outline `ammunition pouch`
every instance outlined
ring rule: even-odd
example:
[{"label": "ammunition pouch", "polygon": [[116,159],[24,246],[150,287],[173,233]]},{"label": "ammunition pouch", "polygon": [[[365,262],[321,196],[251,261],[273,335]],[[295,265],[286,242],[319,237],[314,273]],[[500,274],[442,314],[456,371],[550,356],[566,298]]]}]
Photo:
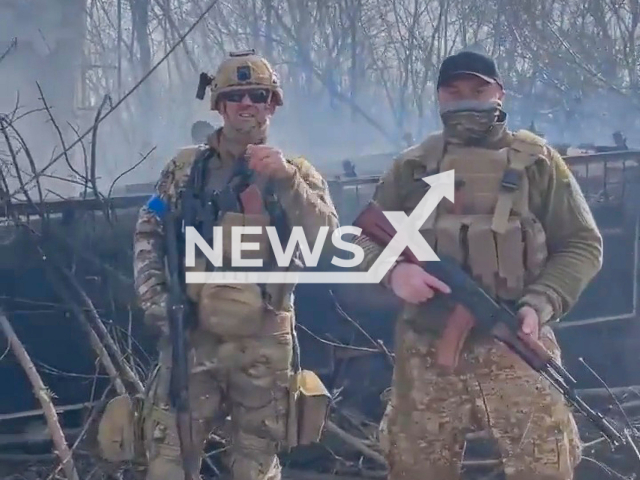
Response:
[{"label": "ammunition pouch", "polygon": [[265,316],[264,311],[265,307],[261,289],[257,284],[205,284],[202,288],[197,308],[199,327],[221,338],[231,338],[258,335],[261,331]]},{"label": "ammunition pouch", "polygon": [[[191,286],[188,290],[189,297],[197,304],[198,322],[201,328],[223,339],[256,335],[260,333],[264,322],[265,305],[263,288],[255,284],[221,284],[210,283]],[[270,225],[269,215],[251,214],[243,214],[232,212],[226,212],[221,220],[223,262],[227,264],[233,261],[232,244],[239,241],[232,236],[233,226],[260,227],[260,233],[243,235],[243,239],[255,237],[254,245],[255,249],[239,252],[243,259],[252,260],[261,259],[264,267],[270,254],[269,242],[266,227]],[[206,270],[206,259],[196,259],[196,270]]]},{"label": "ammunition pouch", "polygon": [[[437,254],[451,257],[468,270],[471,276],[493,296],[505,301],[518,301],[524,290],[541,272],[547,260],[548,253],[544,229],[529,207],[529,182],[526,170],[545,154],[544,141],[521,130],[515,134],[510,146],[499,150],[448,145],[442,158],[436,160],[440,171],[455,170],[458,185],[454,205],[442,203],[421,227],[421,234],[430,242]],[[460,353],[475,323],[473,316],[460,305],[438,318],[429,319],[429,323],[435,323],[441,334],[436,347],[437,364],[451,371],[457,364]],[[416,175],[423,175],[419,170]]]},{"label": "ammunition pouch", "polygon": [[[462,264],[466,264],[476,279],[492,294],[506,300],[513,300],[520,297],[525,285],[533,280],[541,271],[547,258],[546,235],[539,221],[531,215],[519,217],[513,216],[506,220],[503,233],[497,233],[490,228],[493,220],[492,215],[460,215],[442,214],[435,226],[427,228],[435,233],[437,253],[451,256]],[[429,234],[424,229],[421,233]]]},{"label": "ammunition pouch", "polygon": [[[506,301],[515,301],[519,299],[525,286],[532,281],[541,272],[547,257],[546,236],[541,224],[533,216],[511,217],[505,222],[503,233],[492,232],[490,228],[492,217],[488,215],[463,216],[443,215],[435,227],[438,254],[448,255],[467,265],[478,282],[484,285],[488,292]],[[473,316],[458,304],[446,317],[446,321],[440,330],[442,334],[437,344],[437,364],[447,370],[452,371],[457,364],[461,350],[475,323]]]},{"label": "ammunition pouch", "polygon": [[[270,244],[266,227],[270,225],[270,219],[268,215],[254,214],[245,214],[230,212],[226,212],[221,219],[219,224],[222,229],[222,246],[224,262],[227,263],[233,259],[233,253],[232,245],[240,240],[246,239],[247,246],[251,245],[255,248],[238,251],[237,254],[244,260],[250,260],[261,259],[264,265],[270,254]],[[233,233],[234,227],[259,227],[260,233],[246,233],[240,238],[233,238]]]},{"label": "ammunition pouch", "polygon": [[331,396],[319,377],[314,372],[307,370],[301,370],[293,375],[291,381],[289,415],[287,429],[287,448],[314,443],[319,441],[327,418]]},{"label": "ammunition pouch", "polygon": [[100,455],[104,460],[114,463],[131,462],[138,462],[143,463],[146,458],[143,436],[140,424],[140,414],[141,406],[139,398],[132,398],[127,395],[121,395],[109,401],[100,420],[98,427],[97,439]]}]

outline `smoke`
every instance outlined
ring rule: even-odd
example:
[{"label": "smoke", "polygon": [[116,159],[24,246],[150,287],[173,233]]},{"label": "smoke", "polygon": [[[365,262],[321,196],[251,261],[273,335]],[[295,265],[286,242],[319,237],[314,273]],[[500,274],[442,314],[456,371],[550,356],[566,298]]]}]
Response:
[{"label": "smoke", "polygon": [[[365,119],[354,114],[349,106],[335,102],[326,94],[317,95],[313,98],[297,93],[284,84],[285,104],[277,110],[271,121],[269,135],[269,142],[280,149],[288,156],[302,155],[321,169],[329,165],[340,165],[341,159],[397,150],[401,148],[398,142],[392,142],[380,131]],[[103,156],[109,151],[109,163],[102,166],[105,177],[112,178],[127,167],[144,150],[155,146],[156,150],[143,169],[129,173],[123,183],[154,182],[165,164],[181,148],[191,144],[191,128],[194,122],[204,120],[217,127],[222,125],[222,120],[218,113],[209,110],[209,92],[202,102],[194,97],[198,79],[194,74],[192,81],[170,91],[163,91],[153,107],[157,113],[153,118],[148,115],[133,119],[132,124],[136,126],[130,133],[131,140],[128,145],[141,145],[137,149],[113,143],[112,135],[119,135],[107,121],[101,128],[99,148]],[[399,139],[400,135],[393,131],[392,119],[381,106],[371,113],[377,124],[388,131],[387,135]],[[144,124],[147,134],[144,138],[140,133]],[[131,101],[136,103],[138,95],[134,94]]]},{"label": "smoke", "polygon": [[[123,11],[122,90],[118,92],[116,35],[112,18],[95,11],[87,19],[78,7],[84,1],[43,0],[28,2],[13,0],[0,4],[0,54],[15,36],[19,46],[0,63],[0,111],[7,113],[14,108],[18,93],[22,112],[44,107],[35,84],[40,83],[67,145],[77,139],[74,128],[83,133],[92,125],[97,107],[108,93],[114,102],[145,74],[138,60],[140,46],[131,35],[133,21],[128,10]],[[378,78],[360,77],[353,99],[344,78],[330,79],[331,92],[316,79],[301,59],[274,52],[274,62],[283,82],[286,104],[275,113],[270,130],[270,142],[290,156],[303,155],[327,175],[340,173],[342,159],[399,151],[406,146],[403,138],[409,134],[416,143],[441,126],[434,100],[433,82],[435,71],[426,80],[420,98],[407,97],[399,86],[382,86]],[[117,178],[119,188],[130,183],[155,183],[162,169],[180,148],[191,144],[191,127],[195,121],[204,120],[218,127],[222,122],[218,114],[209,110],[209,98],[200,101],[195,98],[199,69],[214,72],[228,46],[221,39],[217,55],[199,49],[201,37],[195,35],[186,42],[190,57],[179,47],[98,129],[96,149],[97,181],[100,190],[105,194]],[[612,144],[611,134],[619,129],[627,136],[630,147],[639,144],[637,107],[630,106],[628,98],[610,90],[580,85],[559,89],[549,81],[533,80],[509,86],[505,103],[510,129],[529,128],[532,123],[551,143],[576,145],[581,143]],[[15,123],[27,141],[40,167],[63,148],[46,112],[39,111]],[[74,168],[82,173],[91,162],[91,134],[69,154]],[[84,189],[79,185],[45,177],[46,188],[60,195],[80,194]],[[166,50],[161,31],[155,27],[152,31],[152,62],[158,61]],[[55,176],[77,178],[61,159],[48,173]],[[153,153],[142,165],[121,176],[153,148]],[[251,46],[252,40],[233,41],[236,48]],[[21,153],[21,167],[28,172],[26,160]],[[0,146],[0,155],[6,161],[6,148]]]},{"label": "smoke", "polygon": [[[24,151],[25,145],[29,148],[38,169],[50,159],[54,150],[61,151],[59,136],[46,112],[28,113],[45,107],[37,85],[41,88],[49,108],[63,134],[67,136],[69,144],[73,139],[73,132],[67,123],[75,121],[74,100],[78,67],[81,62],[83,29],[82,1],[42,0],[27,1],[9,0],[0,4],[0,55],[6,53],[0,62],[0,114],[24,116],[13,124],[24,139],[24,143],[12,133],[11,144],[17,153],[22,175],[28,179],[30,171]],[[63,195],[71,193],[75,188],[68,182],[54,179],[50,176],[66,177],[70,170],[62,161],[48,172],[49,177],[42,180],[43,190]],[[5,165],[10,159],[9,149],[3,138],[0,148],[0,157]],[[9,175],[9,185],[12,189],[18,187],[14,168]]]},{"label": "smoke", "polygon": [[512,128],[528,128],[533,121],[536,129],[543,132],[547,140],[553,144],[561,144],[576,145],[582,144],[613,145],[612,135],[616,131],[621,131],[627,138],[629,147],[640,146],[640,135],[638,131],[638,108],[629,104],[629,99],[615,92],[600,91],[580,97],[577,88],[575,93],[571,93],[560,99],[557,108],[546,111],[542,111],[534,106],[532,101],[526,98],[507,98],[505,108],[509,115],[508,120]]}]

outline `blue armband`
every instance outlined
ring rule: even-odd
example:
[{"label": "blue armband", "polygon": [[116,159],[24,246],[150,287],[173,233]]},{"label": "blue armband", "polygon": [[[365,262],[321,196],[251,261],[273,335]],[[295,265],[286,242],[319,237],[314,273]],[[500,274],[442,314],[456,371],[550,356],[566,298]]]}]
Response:
[{"label": "blue armband", "polygon": [[169,204],[158,195],[154,194],[147,202],[146,207],[152,212],[162,221],[169,210]]}]

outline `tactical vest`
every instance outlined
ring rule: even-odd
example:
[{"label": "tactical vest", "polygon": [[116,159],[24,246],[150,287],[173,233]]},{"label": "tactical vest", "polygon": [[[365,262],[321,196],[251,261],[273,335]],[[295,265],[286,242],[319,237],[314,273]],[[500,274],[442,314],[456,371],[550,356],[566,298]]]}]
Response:
[{"label": "tactical vest", "polygon": [[[191,164],[186,182],[181,190],[181,211],[185,225],[194,226],[205,240],[210,243],[213,226],[222,226],[223,263],[229,266],[232,255],[232,226],[260,226],[263,233],[243,236],[243,241],[258,244],[257,250],[242,250],[242,259],[261,259],[263,267],[259,268],[253,267],[248,270],[273,270],[278,268],[272,260],[273,256],[265,226],[275,226],[281,241],[284,245],[291,233],[285,215],[273,190],[268,187],[262,192],[267,214],[246,214],[238,210],[216,211],[206,179],[209,163],[218,153],[210,148],[198,151],[188,149],[181,152],[179,156],[196,156]],[[222,338],[231,338],[258,334],[265,328],[264,313],[290,312],[292,305],[292,293],[294,286],[289,284],[207,284],[186,284],[187,295],[195,303],[200,327]],[[213,269],[206,257],[197,250],[195,267],[186,267],[187,272],[205,272]]]},{"label": "tactical vest", "polygon": [[[422,145],[420,162],[429,173],[455,170],[456,192],[454,204],[444,199],[422,227],[421,232],[437,253],[449,255],[457,259],[488,292],[505,300],[515,300],[521,297],[525,286],[538,276],[548,256],[544,229],[529,207],[529,183],[525,170],[544,155],[544,141],[526,130],[513,134],[510,146],[499,150],[446,145],[440,133],[432,136]],[[424,168],[419,168],[414,173],[414,178],[426,176]]]}]

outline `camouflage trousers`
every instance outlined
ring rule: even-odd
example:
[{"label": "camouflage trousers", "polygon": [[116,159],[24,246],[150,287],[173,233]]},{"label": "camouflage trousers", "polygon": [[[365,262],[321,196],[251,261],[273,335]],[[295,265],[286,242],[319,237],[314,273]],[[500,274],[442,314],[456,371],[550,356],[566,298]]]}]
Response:
[{"label": "camouflage trousers", "polygon": [[[493,465],[492,470],[503,471],[506,480],[572,480],[574,468],[581,459],[581,445],[575,421],[562,396],[546,381],[502,345],[492,340],[477,341],[464,349],[454,375],[445,373],[435,364],[435,337],[427,333],[419,334],[403,321],[399,321],[396,336],[396,360],[391,397],[381,430],[382,443],[386,450],[390,469],[389,480],[427,479],[454,480],[473,478],[502,478],[498,476],[474,477],[462,464],[464,452],[470,438],[487,437],[497,451],[497,462],[475,462]],[[541,329],[540,340],[556,360],[560,361],[560,350],[550,327]]]},{"label": "camouflage trousers", "polygon": [[[191,336],[191,367],[189,390],[195,438],[204,443],[215,425],[230,416],[231,420],[230,445],[227,460],[232,480],[280,480],[280,466],[277,454],[286,440],[286,431],[292,352],[292,339],[289,322],[285,322],[276,329],[257,336],[222,342],[207,332],[197,330]],[[168,394],[171,362],[171,347],[163,346],[160,350],[160,367],[150,389],[149,402],[145,407],[145,434],[148,463],[147,480],[183,480],[184,476],[175,418],[169,408]]]}]

